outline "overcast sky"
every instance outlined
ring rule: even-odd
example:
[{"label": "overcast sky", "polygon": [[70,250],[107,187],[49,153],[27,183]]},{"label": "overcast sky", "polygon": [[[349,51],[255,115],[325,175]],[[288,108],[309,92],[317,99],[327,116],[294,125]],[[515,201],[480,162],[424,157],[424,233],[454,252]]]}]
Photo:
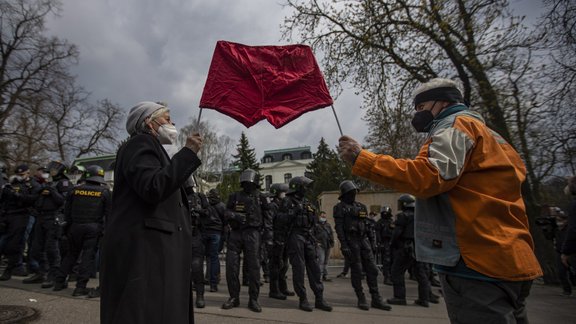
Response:
[{"label": "overcast sky", "polygon": [[[280,41],[280,25],[290,9],[281,7],[282,0],[115,0],[61,0],[64,6],[60,17],[51,18],[47,26],[50,34],[67,39],[78,46],[80,51],[80,62],[75,71],[78,76],[78,83],[92,93],[92,101],[108,98],[126,111],[140,101],[167,101],[177,127],[187,124],[190,118],[197,118],[199,111],[198,107],[216,41],[225,40],[250,45],[287,45]],[[236,144],[241,132],[245,131],[252,147],[256,149],[257,158],[261,158],[264,150],[303,146],[310,146],[314,152],[321,137],[325,138],[330,146],[336,145],[339,133],[333,112],[329,107],[303,115],[280,129],[276,129],[264,120],[248,129],[233,119],[213,110],[203,109],[202,120],[209,120],[220,132],[230,136]],[[359,107],[362,99],[355,95],[353,89],[346,89],[334,104],[344,133],[361,140],[368,132],[361,118],[364,112]],[[511,0],[516,4],[521,3],[525,15],[538,6],[538,0]]]}]

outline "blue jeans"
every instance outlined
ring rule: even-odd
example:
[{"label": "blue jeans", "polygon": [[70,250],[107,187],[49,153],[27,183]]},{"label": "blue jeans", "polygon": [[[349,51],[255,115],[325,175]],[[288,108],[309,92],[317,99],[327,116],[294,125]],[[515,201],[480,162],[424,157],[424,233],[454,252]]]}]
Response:
[{"label": "blue jeans", "polygon": [[218,275],[220,267],[218,250],[219,250],[221,235],[219,234],[202,234],[203,241],[206,253],[207,259],[210,264],[210,286],[216,286],[218,282]]}]

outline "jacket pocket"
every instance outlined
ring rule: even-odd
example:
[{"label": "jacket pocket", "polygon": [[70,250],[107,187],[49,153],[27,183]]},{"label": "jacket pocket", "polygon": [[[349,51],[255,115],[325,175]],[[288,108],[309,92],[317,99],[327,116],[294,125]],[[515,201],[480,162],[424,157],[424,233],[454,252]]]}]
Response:
[{"label": "jacket pocket", "polygon": [[146,228],[149,228],[158,230],[169,234],[173,233],[176,229],[176,225],[168,221],[156,218],[148,218],[144,219],[144,224]]}]

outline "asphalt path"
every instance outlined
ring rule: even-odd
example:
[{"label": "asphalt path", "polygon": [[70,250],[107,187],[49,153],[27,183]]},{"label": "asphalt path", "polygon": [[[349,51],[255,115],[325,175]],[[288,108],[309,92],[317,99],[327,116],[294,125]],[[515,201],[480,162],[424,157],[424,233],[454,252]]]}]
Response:
[{"label": "asphalt path", "polygon": [[[241,288],[240,307],[229,310],[221,310],[221,305],[228,297],[225,281],[220,284],[218,292],[213,293],[206,291],[206,308],[195,310],[196,323],[312,323],[317,324],[324,323],[331,324],[344,323],[348,324],[381,323],[394,324],[413,323],[432,324],[449,322],[443,299],[437,304],[430,304],[429,309],[411,304],[417,297],[417,282],[406,279],[408,306],[394,306],[391,311],[372,309],[365,311],[356,308],[356,298],[349,279],[334,278],[342,267],[334,266],[329,269],[333,282],[325,282],[325,299],[334,306],[333,312],[326,312],[316,309],[312,312],[305,312],[298,309],[298,297],[290,297],[285,301],[268,298],[268,284],[261,286],[259,302],[264,310],[260,313],[254,313],[247,308],[248,296],[246,287]],[[70,287],[60,292],[54,292],[48,289],[42,289],[39,284],[27,285],[22,283],[23,277],[13,277],[12,280],[0,282],[0,305],[15,305],[31,307],[38,311],[39,316],[30,323],[64,324],[69,323],[99,323],[99,298],[91,299],[84,297],[71,297],[75,283],[70,282]],[[538,281],[534,284],[527,304],[530,323],[534,324],[567,323],[576,323],[576,297],[561,296],[561,287],[544,285]],[[380,283],[379,287],[382,298],[391,298],[393,288]],[[90,279],[89,288],[98,285],[98,279]],[[308,288],[309,299],[312,303],[315,297]],[[438,294],[438,288],[432,288]],[[365,292],[369,298],[365,284]]]}]

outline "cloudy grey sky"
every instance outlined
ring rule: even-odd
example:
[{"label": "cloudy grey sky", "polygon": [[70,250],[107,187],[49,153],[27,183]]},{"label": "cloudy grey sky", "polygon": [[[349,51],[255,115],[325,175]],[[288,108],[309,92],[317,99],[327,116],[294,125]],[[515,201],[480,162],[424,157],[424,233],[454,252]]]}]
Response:
[{"label": "cloudy grey sky", "polygon": [[[79,83],[92,93],[92,101],[106,98],[128,110],[140,100],[167,101],[178,127],[188,123],[190,118],[197,118],[199,110],[198,106],[215,45],[219,39],[250,45],[287,45],[280,41],[280,25],[289,11],[281,5],[282,0],[99,0],[62,0],[63,10],[60,16],[50,19],[47,26],[50,34],[67,39],[78,46],[80,51],[80,63],[75,70]],[[278,130],[264,120],[248,129],[231,118],[212,110],[204,109],[201,120],[209,120],[220,132],[230,136],[236,144],[241,132],[245,131],[259,159],[265,150],[310,145],[314,152],[321,137],[325,138],[329,145],[335,145],[339,136],[337,125],[330,107],[306,114]],[[345,134],[361,139],[368,133],[362,119],[361,98],[355,95],[353,89],[346,89],[342,95],[335,100],[334,106]],[[518,6],[529,15],[537,6],[538,0],[511,0]]]},{"label": "cloudy grey sky", "polygon": [[[48,22],[49,33],[68,40],[78,46],[80,51],[80,63],[75,72],[78,76],[78,82],[92,93],[92,100],[107,98],[128,110],[139,101],[149,100],[167,102],[178,127],[184,125],[191,118],[197,118],[199,111],[198,106],[216,42],[221,39],[250,45],[287,45],[280,41],[280,24],[289,12],[279,4],[281,0],[167,0],[163,1],[147,0],[63,0],[63,13]],[[252,146],[260,159],[264,150],[310,145],[314,151],[321,137],[325,137],[330,145],[336,145],[339,133],[333,113],[329,107],[306,114],[278,130],[264,120],[248,129],[231,118],[213,110],[203,109],[202,120],[208,120],[237,143],[241,132],[245,131]],[[344,132],[363,139],[367,132],[361,119],[360,100],[352,90],[347,90],[334,104]]]}]

